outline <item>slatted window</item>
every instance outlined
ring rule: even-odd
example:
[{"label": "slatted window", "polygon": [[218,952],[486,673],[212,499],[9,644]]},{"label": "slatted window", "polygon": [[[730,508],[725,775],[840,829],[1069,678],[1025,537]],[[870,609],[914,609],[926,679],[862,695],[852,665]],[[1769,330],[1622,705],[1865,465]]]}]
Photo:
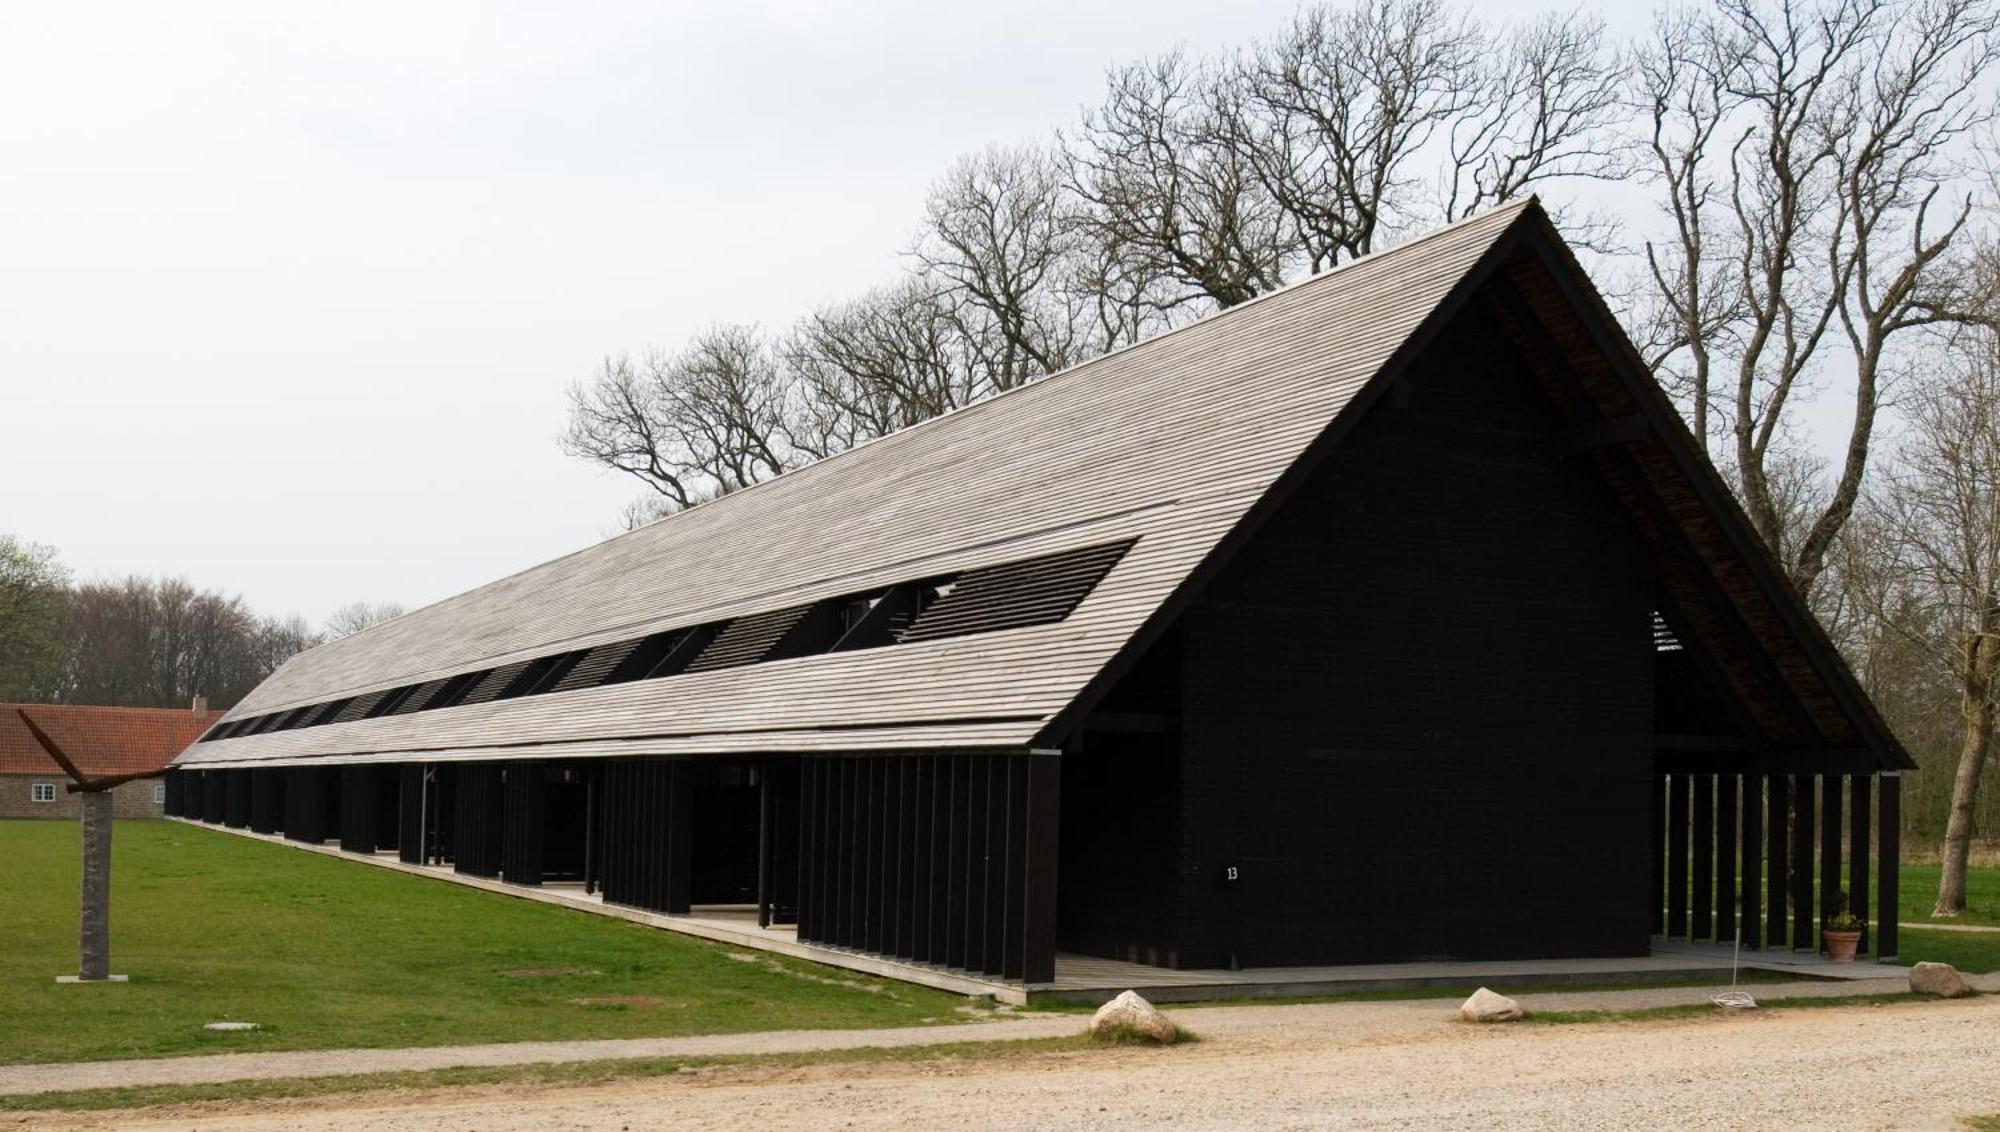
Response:
[{"label": "slatted window", "polygon": [[[765,661],[939,639],[1058,622],[1067,617],[1137,540],[1127,540],[920,580],[699,626],[597,645],[261,716],[232,721],[209,730],[202,741],[371,718],[749,665]],[[1656,613],[1655,644],[1662,652],[1680,648],[1679,644]]]},{"label": "slatted window", "polygon": [[445,691],[450,678],[438,678],[419,685],[383,714],[396,715],[407,714],[422,710],[428,707],[433,699]]},{"label": "slatted window", "polygon": [[1050,623],[1065,619],[1132,545],[1131,540],[968,571],[960,575],[911,622],[898,639],[901,644]]},{"label": "slatted window", "polygon": [[595,646],[587,651],[565,674],[550,687],[550,692],[562,692],[596,687],[608,682],[609,677],[620,668],[647,639],[637,638]]},{"label": "slatted window", "polygon": [[351,699],[346,706],[334,716],[332,722],[343,723],[370,717],[381,701],[392,693],[391,688],[359,695]]},{"label": "slatted window", "polygon": [[462,704],[478,704],[502,698],[502,693],[528,669],[531,661],[519,661],[489,670],[481,680],[465,694]]},{"label": "slatted window", "polygon": [[687,668],[690,673],[754,664],[763,659],[814,607],[810,604],[764,613],[747,615],[729,622]]}]

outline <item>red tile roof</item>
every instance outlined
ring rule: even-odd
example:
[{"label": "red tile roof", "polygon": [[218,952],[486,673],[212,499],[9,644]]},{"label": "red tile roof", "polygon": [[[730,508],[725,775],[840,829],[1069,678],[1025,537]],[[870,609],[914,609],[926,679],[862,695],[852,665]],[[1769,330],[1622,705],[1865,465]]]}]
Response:
[{"label": "red tile roof", "polygon": [[63,774],[59,766],[43,750],[16,713],[23,709],[50,736],[85,775],[95,777],[147,772],[161,768],[224,714],[218,710],[197,714],[191,710],[40,704],[0,704],[0,774]]}]

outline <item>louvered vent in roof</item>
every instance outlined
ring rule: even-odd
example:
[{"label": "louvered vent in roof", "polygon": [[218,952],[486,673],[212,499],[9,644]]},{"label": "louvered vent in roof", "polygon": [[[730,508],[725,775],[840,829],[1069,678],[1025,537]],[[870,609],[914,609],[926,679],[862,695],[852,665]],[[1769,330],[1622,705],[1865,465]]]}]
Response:
[{"label": "louvered vent in roof", "polygon": [[803,605],[781,610],[744,616],[731,621],[686,669],[689,673],[753,664],[764,658],[815,606]]},{"label": "louvered vent in roof", "polygon": [[500,698],[516,680],[524,674],[533,662],[528,659],[489,670],[482,679],[469,690],[461,701],[462,704],[477,704]]},{"label": "louvered vent in roof", "polygon": [[1653,639],[1655,652],[1667,652],[1680,651],[1683,647],[1677,636],[1660,613],[1655,612],[1652,617]]},{"label": "louvered vent in roof", "polygon": [[898,638],[898,643],[910,643],[1055,622],[1066,618],[1132,545],[1132,539],[1038,558],[966,571],[919,613]]},{"label": "louvered vent in roof", "polygon": [[393,689],[384,689],[355,696],[333,717],[333,722],[338,723],[349,722],[367,717],[382,700],[392,693]]},{"label": "louvered vent in roof", "polygon": [[648,638],[635,638],[592,647],[558,680],[551,686],[550,691],[559,692],[595,687],[607,682],[612,675]]},{"label": "louvered vent in roof", "polygon": [[383,714],[396,715],[407,714],[424,709],[430,705],[431,701],[442,694],[450,682],[450,678],[438,678],[419,685],[412,692]]}]

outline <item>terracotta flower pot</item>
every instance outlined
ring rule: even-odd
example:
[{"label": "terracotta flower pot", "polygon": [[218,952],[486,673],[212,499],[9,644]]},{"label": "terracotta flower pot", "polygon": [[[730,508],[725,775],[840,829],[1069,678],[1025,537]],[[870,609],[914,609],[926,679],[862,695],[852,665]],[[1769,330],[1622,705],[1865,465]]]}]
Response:
[{"label": "terracotta flower pot", "polygon": [[1854,962],[1861,936],[1860,931],[1837,931],[1827,930],[1822,932],[1822,939],[1830,960],[1834,962]]}]

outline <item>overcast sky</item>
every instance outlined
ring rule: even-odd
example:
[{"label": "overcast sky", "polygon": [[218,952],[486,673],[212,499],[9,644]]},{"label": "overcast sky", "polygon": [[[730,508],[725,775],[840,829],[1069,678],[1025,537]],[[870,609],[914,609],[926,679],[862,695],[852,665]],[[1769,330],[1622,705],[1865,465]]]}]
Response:
[{"label": "overcast sky", "polygon": [[246,597],[258,611],[313,620],[354,599],[421,605],[603,538],[638,485],[560,455],[564,387],[607,354],[672,343],[710,321],[747,320],[774,326],[891,277],[928,183],[958,152],[1041,137],[1098,97],[1105,66],[1184,43],[1199,49],[1241,43],[1282,23],[1291,0],[1162,0],[1104,5],[1070,1],[1032,4],[447,4],[9,4],[0,25],[0,531],[55,546],[79,577],[169,573]]}]

